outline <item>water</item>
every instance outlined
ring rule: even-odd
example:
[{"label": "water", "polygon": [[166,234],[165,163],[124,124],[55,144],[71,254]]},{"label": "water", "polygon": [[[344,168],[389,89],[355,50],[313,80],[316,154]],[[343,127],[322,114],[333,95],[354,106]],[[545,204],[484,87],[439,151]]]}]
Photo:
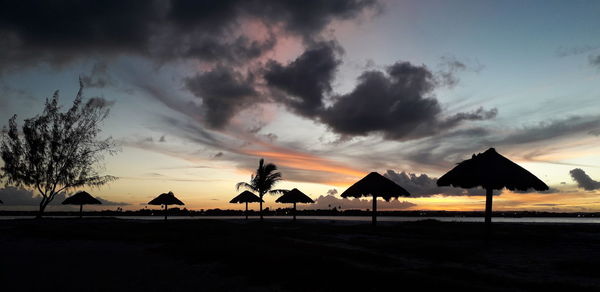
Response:
[{"label": "water", "polygon": [[[493,217],[492,222],[520,223],[573,223],[600,224],[600,217]],[[376,219],[381,222],[407,222],[431,219],[446,222],[484,222],[484,217],[412,217],[390,216],[381,216]],[[297,220],[310,220],[337,221],[346,222],[350,221],[365,222],[371,222],[371,216],[298,216]],[[169,219],[182,220],[237,220],[245,218],[240,216],[170,216]],[[163,216],[114,216],[113,218],[123,219],[144,220],[164,220]],[[33,216],[0,216],[0,220],[21,219],[33,219]],[[273,220],[291,220],[291,216],[269,216],[264,218],[268,221]],[[47,216],[50,218],[76,218],[73,216]],[[86,216],[86,218],[103,218],[100,216]],[[250,219],[255,220],[259,218],[258,216],[249,216]]]}]

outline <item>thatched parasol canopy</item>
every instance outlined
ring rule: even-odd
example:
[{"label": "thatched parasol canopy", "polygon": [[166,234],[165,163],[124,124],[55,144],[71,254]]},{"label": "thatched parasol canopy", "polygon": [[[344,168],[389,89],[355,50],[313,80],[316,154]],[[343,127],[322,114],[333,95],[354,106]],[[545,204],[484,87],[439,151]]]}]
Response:
[{"label": "thatched parasol canopy", "polygon": [[293,189],[289,191],[284,191],[284,194],[275,201],[278,203],[289,203],[293,204],[293,219],[295,222],[296,218],[296,204],[299,203],[315,203],[312,199],[302,192],[300,191],[296,188]]},{"label": "thatched parasol canopy", "polygon": [[392,198],[396,198],[402,196],[410,196],[409,192],[394,182],[376,172],[372,172],[351,186],[340,195],[345,198],[350,197],[355,197],[357,198],[371,196],[380,197],[387,201],[388,201]]},{"label": "thatched parasol canopy", "polygon": [[499,189],[506,188],[510,190],[518,190],[525,191],[532,188],[539,191],[549,190],[548,186],[534,175],[525,169],[503,156],[496,152],[493,147],[483,153],[475,154],[471,158],[459,163],[457,166],[441,177],[437,181],[438,186],[451,186],[465,188],[482,187],[486,189]]},{"label": "thatched parasol canopy", "polygon": [[248,219],[248,203],[258,202],[260,203],[265,202],[259,197],[251,192],[246,190],[241,193],[230,201],[230,203],[245,203],[245,218]]},{"label": "thatched parasol canopy", "polygon": [[88,193],[84,191],[81,191],[65,199],[62,203],[64,205],[78,205],[97,204],[102,204],[101,202]]},{"label": "thatched parasol canopy", "polygon": [[175,197],[173,193],[171,191],[168,193],[164,193],[155,198],[148,203],[148,204],[153,205],[184,205],[184,203]]},{"label": "thatched parasol canopy", "polygon": [[401,196],[410,196],[409,192],[394,182],[376,172],[372,172],[345,190],[341,195],[343,198],[352,197],[358,198],[370,196],[373,197],[372,201],[373,205],[372,216],[372,224],[375,225],[377,220],[376,218],[377,210],[377,197],[380,197],[389,202],[391,198],[397,198]]},{"label": "thatched parasol canopy", "polygon": [[79,205],[80,207],[80,216],[78,217],[82,218],[83,206],[83,205],[92,204],[102,204],[101,202],[92,196],[88,193],[84,191],[81,191],[65,199],[62,203],[64,205]]},{"label": "thatched parasol canopy", "polygon": [[253,193],[249,191],[244,191],[230,201],[230,203],[247,203],[260,202],[264,202],[262,199]]},{"label": "thatched parasol canopy", "polygon": [[485,152],[473,155],[472,158],[461,162],[451,170],[437,180],[437,186],[451,186],[464,188],[483,187],[486,191],[486,201],[485,222],[489,225],[491,222],[493,191],[495,189],[499,190],[503,188],[525,191],[532,188],[539,191],[549,190],[549,188],[546,184],[530,172],[496,152],[494,148],[490,148]]},{"label": "thatched parasol canopy", "polygon": [[275,201],[278,203],[314,203],[314,201],[309,197],[307,195],[300,191],[296,188],[286,192],[280,197]]},{"label": "thatched parasol canopy", "polygon": [[167,208],[168,210],[168,205],[184,205],[184,203],[175,197],[173,193],[171,191],[168,193],[164,193],[160,195],[154,199],[149,202],[148,204],[153,205],[164,205],[164,220],[167,220],[167,214],[168,216]]}]

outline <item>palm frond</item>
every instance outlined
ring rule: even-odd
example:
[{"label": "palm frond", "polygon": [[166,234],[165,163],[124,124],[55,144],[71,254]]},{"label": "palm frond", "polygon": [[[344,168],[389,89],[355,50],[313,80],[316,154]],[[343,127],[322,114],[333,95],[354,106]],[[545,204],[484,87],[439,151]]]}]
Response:
[{"label": "palm frond", "polygon": [[236,184],[236,190],[238,190],[238,191],[242,188],[251,189],[249,190],[257,191],[255,187],[251,184],[244,182],[240,182]]}]

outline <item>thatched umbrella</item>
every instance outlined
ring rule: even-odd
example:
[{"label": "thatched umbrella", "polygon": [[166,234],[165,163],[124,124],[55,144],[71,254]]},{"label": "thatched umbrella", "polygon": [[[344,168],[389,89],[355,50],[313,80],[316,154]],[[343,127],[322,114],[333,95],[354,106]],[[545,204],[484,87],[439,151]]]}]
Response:
[{"label": "thatched umbrella", "polygon": [[81,191],[65,199],[62,203],[64,205],[79,205],[80,207],[80,216],[78,217],[82,218],[82,211],[83,205],[92,204],[102,204],[101,202],[92,196],[88,193],[84,191]]},{"label": "thatched umbrella", "polygon": [[148,204],[153,205],[164,205],[164,220],[167,220],[167,213],[168,205],[184,205],[184,203],[175,197],[173,193],[170,191],[169,193],[165,193],[161,194],[157,197],[150,201]]},{"label": "thatched umbrella", "polygon": [[230,201],[230,203],[245,203],[245,213],[246,221],[248,218],[248,203],[257,202],[264,202],[262,199],[253,193],[248,191],[244,191]]},{"label": "thatched umbrella", "polygon": [[292,189],[292,190],[284,192],[284,194],[275,201],[278,203],[292,203],[293,205],[293,219],[295,222],[296,218],[296,204],[299,203],[314,203],[314,201],[309,197],[307,195],[300,191],[296,188]]},{"label": "thatched umbrella", "polygon": [[534,175],[525,169],[496,152],[494,148],[491,148],[486,151],[472,156],[472,158],[461,162],[447,173],[438,179],[437,186],[451,186],[464,188],[483,187],[486,191],[486,198],[485,221],[487,225],[491,224],[493,192],[494,189],[500,190],[505,187],[510,190],[518,190],[525,191],[531,188],[540,191],[549,190],[548,186]]},{"label": "thatched umbrella", "polygon": [[376,172],[372,172],[345,190],[341,195],[343,198],[352,197],[357,198],[371,196],[373,205],[372,216],[372,224],[376,226],[377,218],[376,220],[377,208],[377,197],[380,197],[389,202],[391,198],[397,198],[401,196],[410,196],[409,192],[394,182]]}]

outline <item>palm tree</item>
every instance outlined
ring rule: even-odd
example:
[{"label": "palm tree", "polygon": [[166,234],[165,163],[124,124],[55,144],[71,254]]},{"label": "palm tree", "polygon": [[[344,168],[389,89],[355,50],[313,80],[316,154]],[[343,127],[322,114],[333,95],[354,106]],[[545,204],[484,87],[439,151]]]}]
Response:
[{"label": "palm tree", "polygon": [[276,183],[282,180],[281,173],[277,171],[277,166],[271,163],[265,164],[263,159],[261,158],[257,169],[255,174],[252,174],[251,179],[249,183],[245,182],[240,182],[236,184],[237,191],[244,188],[257,192],[261,200],[259,209],[260,219],[263,220],[262,207],[262,203],[263,196],[267,193],[273,194],[277,193],[281,193],[281,190],[272,190]]}]

